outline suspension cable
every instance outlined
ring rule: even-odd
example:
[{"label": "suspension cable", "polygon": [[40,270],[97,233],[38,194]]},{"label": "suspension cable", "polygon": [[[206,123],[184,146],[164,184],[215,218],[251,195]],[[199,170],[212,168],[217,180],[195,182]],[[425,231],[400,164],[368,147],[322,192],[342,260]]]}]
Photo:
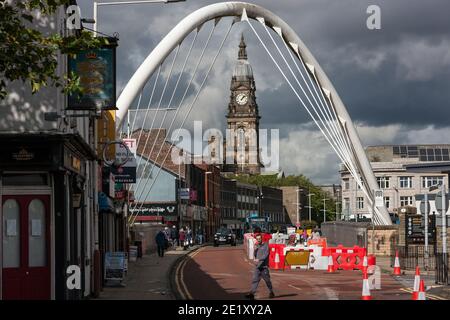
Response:
[{"label": "suspension cable", "polygon": [[[216,27],[215,23],[210,32],[206,42],[204,46],[200,56],[198,60],[193,73],[184,93],[182,98],[169,127],[168,131],[169,133],[174,123],[177,116],[181,109],[181,107],[186,97],[188,91],[190,87],[191,86],[196,74],[199,66],[202,60],[207,47],[209,43],[213,33]],[[155,161],[157,160],[163,147],[163,143],[159,149],[159,150],[155,159]],[[152,166],[150,170],[149,174],[150,176],[153,171],[154,166]],[[142,187],[142,191],[140,192],[138,197],[139,197],[144,193],[144,189]],[[136,203],[132,209],[136,208],[137,204]],[[147,137],[148,138],[150,137],[150,133]],[[147,163],[148,165],[148,160]]]},{"label": "suspension cable", "polygon": [[[200,94],[217,59],[217,58],[222,50],[224,44],[228,37],[233,26],[236,21],[233,20],[224,37],[212,61],[202,82],[196,94],[189,107],[189,109],[184,118],[175,136],[178,137],[181,130],[185,122],[193,108]],[[157,174],[150,187],[148,192],[150,192],[156,180],[159,175],[164,164],[169,154],[169,151],[165,156],[164,160],[159,167]],[[141,209],[145,200],[145,198],[136,214],[134,218],[132,223],[134,223],[137,217],[137,214]],[[175,143],[173,140],[169,149],[172,149]]]}]

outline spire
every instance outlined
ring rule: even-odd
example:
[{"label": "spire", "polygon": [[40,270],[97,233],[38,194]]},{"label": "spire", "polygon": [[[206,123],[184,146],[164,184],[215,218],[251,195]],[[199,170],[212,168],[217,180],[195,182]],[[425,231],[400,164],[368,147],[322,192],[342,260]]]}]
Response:
[{"label": "spire", "polygon": [[238,59],[241,60],[247,60],[246,44],[245,43],[243,34],[241,34],[241,40],[239,46],[239,52]]}]

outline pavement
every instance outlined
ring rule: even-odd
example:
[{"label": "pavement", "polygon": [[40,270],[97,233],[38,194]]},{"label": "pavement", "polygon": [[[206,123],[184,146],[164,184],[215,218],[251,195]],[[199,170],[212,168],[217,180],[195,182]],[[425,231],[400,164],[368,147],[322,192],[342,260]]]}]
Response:
[{"label": "pavement", "polygon": [[[424,270],[420,270],[421,278],[425,284],[425,288],[427,296],[436,300],[450,300],[450,286],[440,285],[435,284],[435,270],[430,270],[426,271]],[[404,290],[411,293],[414,283],[415,270],[402,270],[402,276],[392,276],[393,278],[404,286]],[[382,273],[388,274],[392,274],[393,270],[393,267],[391,267],[390,257],[381,257],[377,256],[376,261],[377,265],[381,267]]]},{"label": "pavement", "polygon": [[185,255],[198,249],[201,246],[194,246],[185,251],[181,248],[174,250],[166,251],[164,257],[160,257],[155,253],[145,255],[134,262],[129,262],[127,274],[123,282],[123,286],[111,282],[111,286],[105,286],[97,299],[102,300],[172,300],[176,298],[171,289],[170,278],[170,272],[173,266]]}]

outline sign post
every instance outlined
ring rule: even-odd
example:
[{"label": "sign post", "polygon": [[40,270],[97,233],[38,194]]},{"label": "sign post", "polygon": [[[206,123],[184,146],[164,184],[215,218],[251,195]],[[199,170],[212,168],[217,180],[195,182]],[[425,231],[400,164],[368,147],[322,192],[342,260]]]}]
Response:
[{"label": "sign post", "polygon": [[442,230],[442,253],[443,253],[445,257],[447,253],[447,220],[446,213],[448,209],[448,203],[446,200],[445,188],[445,184],[443,182],[440,186],[441,190],[436,196],[435,203],[436,203],[436,207],[437,211],[442,210],[442,222],[441,226]]},{"label": "sign post", "polygon": [[425,268],[428,269],[429,263],[428,265],[429,255],[429,237],[428,233],[429,225],[428,216],[430,212],[430,208],[428,198],[428,193],[424,193],[424,201],[421,201],[420,207],[420,211],[424,213],[425,218],[424,225],[425,231],[424,229],[425,237]]}]

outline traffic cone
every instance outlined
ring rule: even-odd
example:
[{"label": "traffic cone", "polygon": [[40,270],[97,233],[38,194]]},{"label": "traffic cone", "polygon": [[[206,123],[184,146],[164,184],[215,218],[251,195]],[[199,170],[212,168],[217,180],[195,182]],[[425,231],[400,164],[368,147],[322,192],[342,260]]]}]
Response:
[{"label": "traffic cone", "polygon": [[335,269],[334,271],[333,259],[331,255],[330,255],[328,259],[328,267],[327,272],[330,273],[334,273]]},{"label": "traffic cone", "polygon": [[398,251],[396,251],[395,261],[394,266],[394,270],[393,275],[401,275],[401,271],[399,259],[398,255]]},{"label": "traffic cone", "polygon": [[364,272],[363,275],[364,276],[363,279],[362,296],[361,300],[370,300],[372,299],[370,291],[369,283],[367,273],[368,272]]},{"label": "traffic cone", "polygon": [[364,256],[363,261],[363,266],[362,264],[363,270],[363,272],[367,272],[368,268],[368,260],[367,256]]},{"label": "traffic cone", "polygon": [[426,300],[426,296],[425,289],[424,280],[421,280],[420,283],[418,296],[417,300]]},{"label": "traffic cone", "polygon": [[416,271],[414,281],[414,286],[412,296],[412,300],[418,300],[419,289],[420,283],[420,271],[419,266],[416,266]]},{"label": "traffic cone", "polygon": [[275,256],[274,263],[275,264],[274,269],[278,270],[279,268],[280,270],[279,262],[280,264],[280,260],[278,252],[277,252]]}]

